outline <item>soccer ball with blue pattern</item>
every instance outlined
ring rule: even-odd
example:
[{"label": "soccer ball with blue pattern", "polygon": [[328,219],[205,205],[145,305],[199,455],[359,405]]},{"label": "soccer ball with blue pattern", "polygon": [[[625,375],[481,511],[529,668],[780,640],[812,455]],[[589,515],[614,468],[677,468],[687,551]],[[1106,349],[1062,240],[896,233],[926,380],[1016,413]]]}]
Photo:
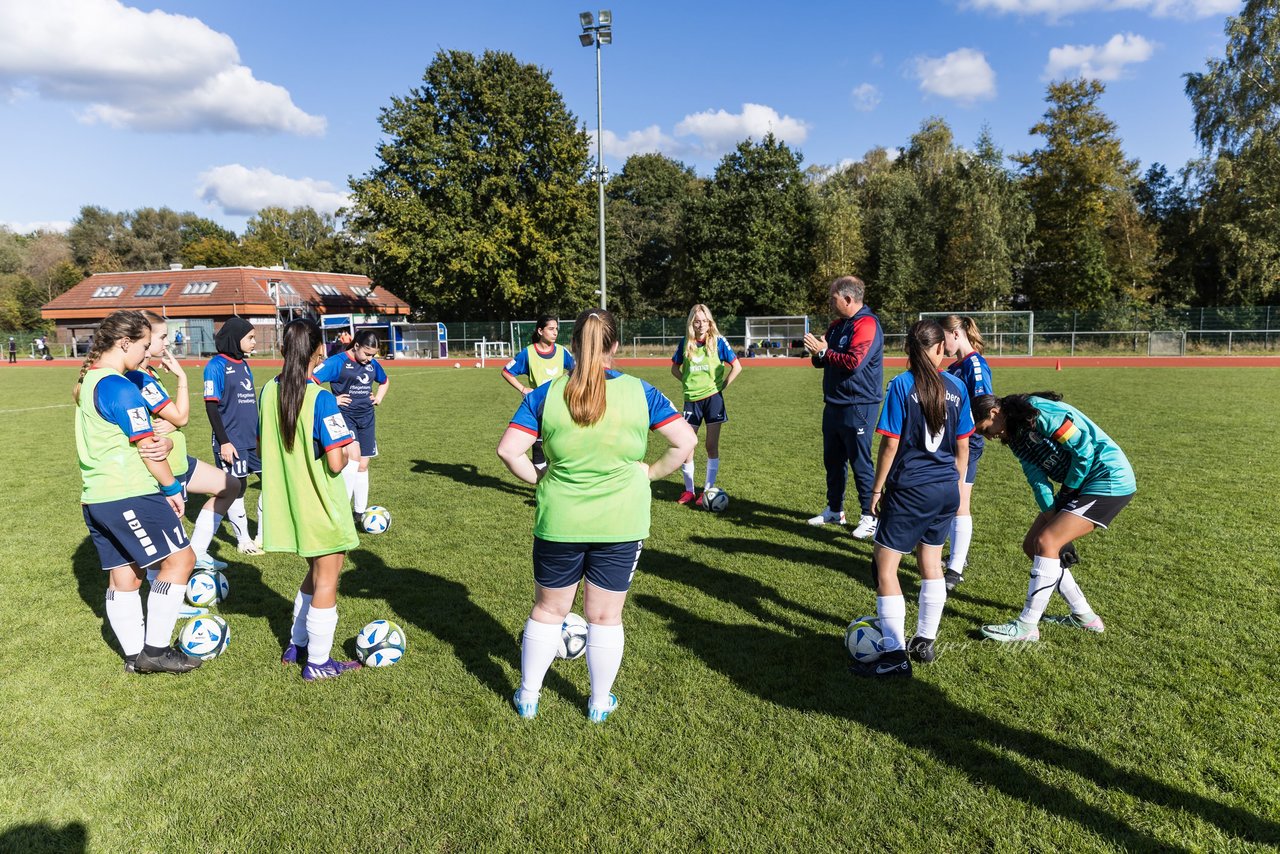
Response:
[{"label": "soccer ball with blue pattern", "polygon": [[883,638],[879,619],[875,615],[859,617],[850,623],[845,634],[845,646],[851,657],[858,662],[869,663],[877,660],[883,655],[882,642]]},{"label": "soccer ball with blue pattern", "polygon": [[216,570],[202,570],[193,574],[188,581],[186,589],[186,599],[189,604],[198,607],[209,607],[214,606],[227,599],[229,587],[226,577],[220,572]]},{"label": "soccer ball with blue pattern", "polygon": [[379,506],[370,506],[361,516],[361,526],[365,533],[372,534],[379,534],[385,532],[391,524],[391,515],[386,508]]},{"label": "soccer ball with blue pattern", "polygon": [[403,630],[393,622],[385,620],[376,620],[366,625],[360,632],[356,640],[356,656],[364,665],[374,667],[384,667],[392,665],[399,661],[406,649],[406,639]]},{"label": "soccer ball with blue pattern", "polygon": [[575,613],[568,613],[563,622],[560,643],[556,652],[556,657],[563,659],[575,659],[581,657],[585,652],[587,644],[588,623],[583,617]]},{"label": "soccer ball with blue pattern", "polygon": [[178,648],[188,656],[208,661],[218,656],[227,648],[230,638],[229,627],[224,619],[216,615],[203,615],[195,618],[186,623],[179,635]]},{"label": "soccer ball with blue pattern", "polygon": [[729,496],[725,491],[717,487],[713,487],[704,491],[703,498],[703,507],[707,510],[713,512],[721,512],[727,508],[729,504]]}]

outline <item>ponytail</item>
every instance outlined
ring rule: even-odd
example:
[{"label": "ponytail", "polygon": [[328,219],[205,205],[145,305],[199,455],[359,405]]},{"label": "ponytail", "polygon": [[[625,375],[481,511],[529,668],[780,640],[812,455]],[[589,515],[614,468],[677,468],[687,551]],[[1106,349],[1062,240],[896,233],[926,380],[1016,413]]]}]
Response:
[{"label": "ponytail", "polygon": [[107,316],[94,332],[89,352],[83,363],[73,391],[73,399],[78,405],[83,379],[95,362],[111,349],[119,339],[125,338],[131,341],[140,340],[151,328],[146,316],[141,312],[129,310],[119,310]]},{"label": "ponytail", "polygon": [[616,319],[606,309],[591,309],[580,314],[575,322],[571,345],[572,353],[577,364],[565,387],[564,399],[573,421],[580,426],[589,426],[599,421],[606,412],[606,363],[612,350],[619,340]]},{"label": "ponytail", "polygon": [[366,329],[357,332],[353,338],[351,343],[348,349],[354,349],[360,347],[376,349],[380,348],[380,343],[376,332],[371,329]]},{"label": "ponytail", "polygon": [[293,451],[299,415],[305,398],[306,386],[310,380],[312,357],[323,342],[322,332],[314,321],[302,317],[289,322],[284,328],[282,335],[283,366],[279,378],[278,409],[282,442],[287,453]]},{"label": "ponytail", "polygon": [[916,394],[925,417],[926,425],[930,435],[937,435],[945,425],[946,407],[944,383],[928,352],[944,340],[944,329],[936,320],[918,320],[908,331],[905,348],[909,362],[909,369],[915,381]]},{"label": "ponytail", "polygon": [[945,331],[954,332],[958,329],[962,331],[972,348],[980,354],[985,351],[985,343],[975,321],[967,316],[961,316],[952,314],[944,318],[941,323]]}]

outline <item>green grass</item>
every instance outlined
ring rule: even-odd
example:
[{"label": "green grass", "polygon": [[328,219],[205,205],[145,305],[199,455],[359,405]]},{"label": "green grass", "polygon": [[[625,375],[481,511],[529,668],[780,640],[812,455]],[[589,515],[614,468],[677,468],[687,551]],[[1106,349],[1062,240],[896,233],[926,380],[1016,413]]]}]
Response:
[{"label": "green grass", "polygon": [[[372,464],[372,500],[395,514],[388,534],[363,538],[341,580],[339,637],[348,641],[367,620],[389,617],[407,629],[410,651],[398,666],[310,686],[278,662],[303,561],[283,555],[238,559],[225,531],[213,550],[230,561],[232,646],[223,657],[184,678],[126,676],[102,622],[104,580],[82,522],[68,396],[72,370],[0,369],[0,462],[6,535],[0,543],[0,718],[0,851],[367,850],[805,849],[968,850],[1240,850],[1280,845],[1277,633],[1280,627],[1274,535],[1280,445],[1275,428],[1278,371],[1268,369],[1000,370],[1001,391],[1059,389],[1123,445],[1137,472],[1140,494],[1110,530],[1086,538],[1077,577],[1109,628],[1104,636],[1045,626],[1042,643],[1016,651],[975,640],[978,625],[1008,619],[1021,605],[1028,573],[1019,545],[1035,507],[1010,452],[990,446],[975,493],[975,535],[967,583],[947,602],[940,659],[909,682],[869,683],[848,676],[841,632],[851,617],[874,611],[869,544],[803,522],[823,504],[818,371],[750,368],[730,392],[721,481],[733,502],[721,516],[676,507],[677,482],[656,484],[652,530],[626,611],[627,653],[616,688],[623,705],[604,727],[586,723],[586,663],[558,662],[549,676],[536,722],[519,721],[508,702],[518,678],[518,639],[531,599],[531,492],[507,474],[493,452],[517,399],[492,371],[392,368],[393,389],[379,413],[381,456]],[[199,411],[188,429],[193,451],[208,459],[206,422]],[[905,560],[903,575],[914,620],[915,563]],[[635,372],[675,394],[672,378],[656,369]]]}]

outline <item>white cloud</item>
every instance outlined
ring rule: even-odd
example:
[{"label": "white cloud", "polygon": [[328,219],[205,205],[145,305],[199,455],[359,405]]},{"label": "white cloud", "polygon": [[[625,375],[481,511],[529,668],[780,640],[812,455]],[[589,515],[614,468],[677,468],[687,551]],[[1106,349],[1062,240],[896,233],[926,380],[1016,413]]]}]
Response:
[{"label": "white cloud", "polygon": [[1148,61],[1154,52],[1155,45],[1139,35],[1129,34],[1116,34],[1103,45],[1067,45],[1050,49],[1048,63],[1044,72],[1045,79],[1059,79],[1067,77],[1083,77],[1106,81],[1114,80],[1120,77],[1128,65]]},{"label": "white cloud", "polygon": [[851,96],[854,106],[858,111],[867,112],[875,109],[881,101],[881,94],[877,87],[869,83],[863,83],[852,89]]},{"label": "white cloud", "polygon": [[995,74],[982,52],[969,48],[960,48],[940,58],[926,57],[916,58],[913,71],[923,92],[958,101],[966,104],[981,99],[990,99],[996,95]]},{"label": "white cloud", "polygon": [[290,209],[310,207],[322,213],[333,213],[339,208],[349,205],[349,195],[334,189],[333,184],[308,178],[295,179],[276,174],[264,168],[251,169],[239,164],[229,164],[213,168],[200,175],[197,195],[206,202],[217,205],[228,215],[250,216],[265,207],[274,206]]},{"label": "white cloud", "polygon": [[[628,133],[625,137],[620,137],[612,131],[605,130],[603,136],[603,147],[605,154],[620,159],[625,159],[634,154],[643,153],[655,153],[673,150],[677,147],[676,140],[662,132],[658,125],[652,125],[644,129]],[[592,150],[595,150],[595,133],[590,131]]]},{"label": "white cloud", "polygon": [[[688,115],[678,122],[670,134],[655,125],[620,136],[611,131],[604,131],[604,150],[607,155],[622,159],[636,153],[655,152],[678,158],[713,159],[721,156],[749,137],[757,142],[770,132],[780,140],[793,145],[803,143],[811,127],[806,121],[783,115],[768,106],[744,103],[740,113],[730,113],[724,110],[710,110]],[[594,149],[594,132],[590,132]]]},{"label": "white cloud", "polygon": [[81,120],[147,131],[233,131],[282,132],[313,135],[325,132],[326,120],[300,110],[283,87],[256,79],[240,58],[233,39],[194,18],[157,11],[144,12],[115,0],[42,0],[38,3],[0,2],[0,87],[11,93],[36,92],[40,97],[86,105]]},{"label": "white cloud", "polygon": [[28,235],[39,231],[65,233],[71,228],[71,221],[59,220],[55,221],[38,221],[24,222],[6,221],[0,222],[1,226],[18,235]]},{"label": "white cloud", "polygon": [[1155,17],[1201,18],[1235,13],[1239,8],[1241,0],[967,0],[966,5],[971,8],[1005,14],[1038,15],[1054,21],[1082,12],[1102,12],[1133,11],[1146,12]]}]

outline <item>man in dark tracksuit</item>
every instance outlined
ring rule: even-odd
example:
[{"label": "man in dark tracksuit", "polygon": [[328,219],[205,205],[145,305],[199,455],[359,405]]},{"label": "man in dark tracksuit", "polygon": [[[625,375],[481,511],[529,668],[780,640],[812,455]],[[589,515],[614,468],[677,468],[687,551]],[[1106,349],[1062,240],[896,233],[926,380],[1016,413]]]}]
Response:
[{"label": "man in dark tracksuit", "polygon": [[835,279],[830,286],[830,304],[837,317],[822,339],[806,333],[805,345],[814,366],[824,370],[823,454],[827,480],[827,508],[819,515],[809,520],[810,525],[846,522],[843,505],[847,479],[847,464],[852,466],[862,514],[852,535],[862,540],[874,534],[876,521],[871,514],[874,467],[871,454],[872,439],[883,394],[883,335],[878,319],[863,303],[865,284],[853,275]]}]

